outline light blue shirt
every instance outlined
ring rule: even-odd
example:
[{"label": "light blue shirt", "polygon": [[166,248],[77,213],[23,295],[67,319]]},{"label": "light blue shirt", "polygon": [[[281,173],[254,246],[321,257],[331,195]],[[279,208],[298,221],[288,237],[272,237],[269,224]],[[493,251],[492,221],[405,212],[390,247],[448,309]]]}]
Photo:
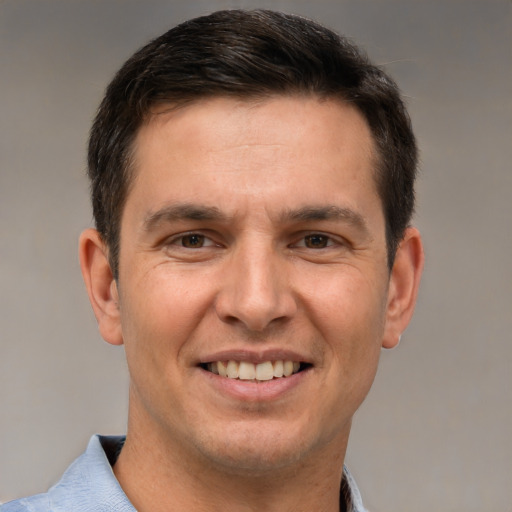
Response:
[{"label": "light blue shirt", "polygon": [[[116,459],[121,446],[124,441],[124,437],[104,436],[95,435],[90,440],[86,451],[71,464],[57,484],[44,493],[13,501],[0,506],[0,512],[110,512],[114,511],[123,512],[137,512],[123,491],[113,472],[111,464]],[[358,489],[348,470],[345,466],[341,497],[346,500],[348,512],[365,512]]]}]

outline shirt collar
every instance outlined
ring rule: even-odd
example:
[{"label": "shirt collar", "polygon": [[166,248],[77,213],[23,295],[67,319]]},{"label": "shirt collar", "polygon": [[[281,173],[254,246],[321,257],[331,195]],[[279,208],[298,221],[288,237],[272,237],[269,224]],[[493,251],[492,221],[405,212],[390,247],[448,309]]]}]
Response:
[{"label": "shirt collar", "polygon": [[48,491],[48,497],[52,506],[51,510],[57,512],[68,512],[72,510],[77,512],[94,510],[101,511],[115,510],[121,512],[137,512],[123,491],[113,472],[108,456],[105,451],[104,446],[110,456],[113,448],[124,441],[124,437],[105,437],[96,435],[91,438],[85,452],[77,459],[71,465],[66,471],[60,481]]},{"label": "shirt collar", "polygon": [[362,499],[356,482],[345,465],[343,468],[343,478],[341,483],[340,500],[344,499],[346,504],[346,512],[367,512],[363,505]]}]

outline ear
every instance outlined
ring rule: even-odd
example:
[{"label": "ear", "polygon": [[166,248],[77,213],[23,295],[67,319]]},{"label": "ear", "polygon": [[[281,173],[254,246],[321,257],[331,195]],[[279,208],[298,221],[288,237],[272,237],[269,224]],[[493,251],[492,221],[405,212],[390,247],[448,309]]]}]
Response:
[{"label": "ear", "polygon": [[417,298],[418,290],[424,263],[424,255],[421,237],[417,229],[411,227],[406,229],[404,237],[397,250],[389,282],[385,330],[382,342],[382,348],[393,348],[398,345],[401,335],[408,325],[412,317]]},{"label": "ear", "polygon": [[108,250],[97,231],[93,229],[87,229],[81,234],[79,242],[79,254],[81,270],[91,304],[98,323],[100,333],[107,343],[120,346],[123,342],[117,285],[112,273],[108,259]]}]

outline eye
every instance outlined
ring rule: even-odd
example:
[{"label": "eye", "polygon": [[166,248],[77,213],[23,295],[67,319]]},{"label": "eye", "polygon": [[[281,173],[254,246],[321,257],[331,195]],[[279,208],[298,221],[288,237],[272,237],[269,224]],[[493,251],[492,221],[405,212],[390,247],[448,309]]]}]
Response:
[{"label": "eye", "polygon": [[171,241],[170,245],[181,247],[189,249],[200,249],[200,248],[213,246],[215,245],[213,241],[204,235],[200,233],[189,233],[178,236]]},{"label": "eye", "polygon": [[190,234],[181,237],[181,244],[183,247],[190,248],[198,248],[203,247],[205,243],[205,239],[204,235],[198,234]]},{"label": "eye", "polygon": [[311,234],[304,237],[304,242],[303,243],[305,247],[313,249],[321,249],[332,245],[332,240],[329,236],[321,234]]}]

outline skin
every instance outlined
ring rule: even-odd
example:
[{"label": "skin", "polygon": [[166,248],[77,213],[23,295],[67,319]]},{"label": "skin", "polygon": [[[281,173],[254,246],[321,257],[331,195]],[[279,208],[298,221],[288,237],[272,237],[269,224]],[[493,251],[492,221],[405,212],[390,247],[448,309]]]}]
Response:
[{"label": "skin", "polygon": [[[368,392],[375,375],[381,348],[394,348],[412,316],[423,263],[420,234],[413,228],[407,229],[390,273],[387,266],[384,216],[373,178],[375,156],[370,130],[361,115],[347,104],[310,98],[278,97],[256,103],[216,97],[176,110],[161,108],[140,130],[135,145],[135,180],[127,199],[121,222],[119,281],[115,282],[109,267],[106,248],[95,230],[83,232],[80,243],[81,267],[102,336],[111,344],[125,344],[131,384],[127,442],[114,469],[121,485],[138,510],[313,510],[339,510],[339,485],[352,417]],[[259,383],[229,380],[206,371],[201,364],[225,358],[258,362],[282,358],[307,362],[307,370],[290,377]]]}]

